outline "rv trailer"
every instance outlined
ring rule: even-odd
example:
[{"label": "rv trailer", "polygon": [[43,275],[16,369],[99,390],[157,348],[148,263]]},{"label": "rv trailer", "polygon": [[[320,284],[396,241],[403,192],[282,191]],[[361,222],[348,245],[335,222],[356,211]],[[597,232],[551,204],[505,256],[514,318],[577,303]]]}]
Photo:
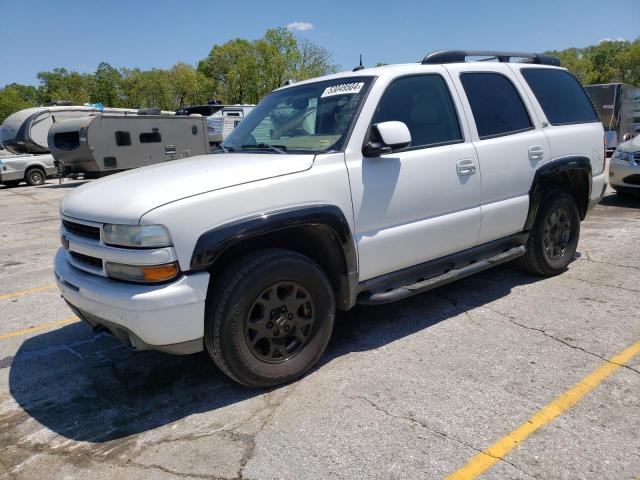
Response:
[{"label": "rv trailer", "polygon": [[91,106],[66,106],[57,105],[53,106],[27,108],[14,113],[5,119],[0,128],[0,141],[9,152],[16,154],[30,153],[35,154],[48,153],[47,139],[49,128],[55,123],[71,119],[100,114],[112,114],[127,115],[136,114],[137,110],[133,109],[106,108],[102,109]]},{"label": "rv trailer", "polygon": [[237,105],[228,105],[220,106],[221,108],[212,115],[207,117],[208,132],[209,138],[209,142],[214,145],[219,145],[244,118],[256,105],[239,104]]},{"label": "rv trailer", "polygon": [[620,83],[590,85],[585,87],[597,112],[605,130],[605,148],[608,153],[613,152],[618,145],[631,137],[634,131],[640,124],[640,88]]},{"label": "rv trailer", "polygon": [[182,158],[210,153],[212,149],[208,141],[206,118],[199,116],[157,115],[99,115],[73,119],[53,124],[48,133],[48,147],[55,159],[62,176],[80,173],[84,174],[85,178],[95,178],[108,174],[130,169]]}]

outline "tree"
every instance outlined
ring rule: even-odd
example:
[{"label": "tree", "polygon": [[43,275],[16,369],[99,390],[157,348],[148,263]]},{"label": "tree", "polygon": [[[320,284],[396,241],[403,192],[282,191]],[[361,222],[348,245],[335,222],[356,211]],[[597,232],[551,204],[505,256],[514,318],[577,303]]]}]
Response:
[{"label": "tree", "polygon": [[89,101],[89,84],[91,80],[91,76],[78,73],[74,71],[69,71],[64,68],[56,68],[52,71],[45,71],[37,73],[37,77],[40,82],[40,86],[38,89],[38,101],[43,104],[46,104],[60,100],[70,101],[76,104],[82,104]]},{"label": "tree", "polygon": [[90,100],[94,103],[100,102],[106,106],[115,107],[121,106],[121,85],[122,77],[119,71],[106,62],[101,62],[97,68],[90,83]]},{"label": "tree", "polygon": [[34,106],[37,101],[37,91],[35,87],[22,85],[14,83],[6,86],[0,90],[0,122],[2,121],[8,116],[17,111]]}]

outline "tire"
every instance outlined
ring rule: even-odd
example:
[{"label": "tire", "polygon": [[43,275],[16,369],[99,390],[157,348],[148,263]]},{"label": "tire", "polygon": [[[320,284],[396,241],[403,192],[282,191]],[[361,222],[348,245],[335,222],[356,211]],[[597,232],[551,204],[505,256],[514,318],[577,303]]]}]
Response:
[{"label": "tire", "polygon": [[257,251],[240,259],[226,270],[210,292],[207,299],[205,319],[205,346],[212,359],[221,370],[238,383],[255,388],[271,387],[289,382],[299,377],[312,368],[324,352],[332,333],[335,315],[335,301],[333,291],[326,273],[313,261],[307,257],[292,251],[277,249],[266,249]]},{"label": "tire", "polygon": [[578,245],[580,229],[580,218],[577,204],[575,199],[570,193],[554,191],[547,195],[543,200],[528,240],[526,253],[520,260],[520,264],[527,270],[532,273],[543,276],[553,276],[564,272],[574,256]]},{"label": "tire", "polygon": [[33,186],[41,185],[45,183],[46,179],[46,175],[42,168],[34,167],[27,170],[25,174],[25,180],[28,185]]},{"label": "tire", "polygon": [[6,181],[1,184],[5,185],[8,188],[12,188],[17,186],[23,181],[21,180],[13,180],[11,181]]}]

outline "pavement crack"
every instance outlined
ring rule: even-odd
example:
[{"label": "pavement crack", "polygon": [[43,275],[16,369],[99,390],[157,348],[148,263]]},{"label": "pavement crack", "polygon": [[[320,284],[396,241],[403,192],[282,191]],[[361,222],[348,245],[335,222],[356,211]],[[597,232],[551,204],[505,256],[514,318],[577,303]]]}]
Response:
[{"label": "pavement crack", "polygon": [[[253,435],[249,436],[249,444],[247,449],[240,462],[240,467],[237,475],[236,480],[248,480],[243,473],[246,466],[253,457],[255,453],[257,438],[271,421],[274,417],[279,409],[300,385],[302,381],[300,380],[292,386],[288,386],[286,391],[283,396],[278,402],[274,403],[270,402],[273,395],[273,391],[268,393],[268,406],[271,410],[261,424],[257,431]],[[262,409],[255,413],[248,421],[264,409]]]},{"label": "pavement crack", "polygon": [[640,270],[640,267],[620,264],[602,261],[603,260],[596,260],[592,258],[587,254],[586,253],[586,257],[587,258],[583,257],[578,258],[578,261],[584,261],[613,266],[617,267],[633,269],[638,270]]},{"label": "pavement crack", "polygon": [[637,294],[640,290],[640,289],[634,289],[626,287],[619,285],[608,285],[600,283],[595,282],[574,276],[575,275],[565,275],[569,278],[573,280],[577,280],[600,288],[604,287],[608,288],[617,289],[628,291]]},{"label": "pavement crack", "polygon": [[159,470],[163,472],[168,474],[185,478],[193,478],[209,480],[234,480],[227,477],[223,477],[212,475],[189,473],[182,472],[173,470],[165,467],[161,465],[153,464],[142,464],[131,460],[126,463],[144,470]]},{"label": "pavement crack", "polygon": [[[468,311],[468,308],[462,308],[460,303],[454,298],[452,298],[437,290],[432,293],[437,296],[441,298],[450,303],[453,308],[459,313],[467,317],[471,323],[479,327],[481,327],[480,323],[471,316]],[[470,305],[464,305],[468,307]]]},{"label": "pavement crack", "polygon": [[408,421],[423,428],[440,437],[453,441],[478,453],[498,460],[510,466],[531,478],[537,479],[539,478],[525,471],[513,463],[499,456],[495,456],[464,441],[458,438],[444,432],[438,430],[417,419],[413,416],[398,415],[390,412],[373,401],[364,395],[361,395],[356,397],[350,397],[348,398],[362,400],[377,410],[385,415],[395,419]]},{"label": "pavement crack", "polygon": [[603,356],[588,350],[578,345],[575,345],[553,335],[542,328],[532,327],[519,322],[512,316],[485,306],[482,307],[506,319],[511,323],[522,328],[532,331],[538,332],[551,339],[573,349],[579,350],[587,354],[595,357],[605,362],[625,368],[636,373],[640,374],[640,370],[625,364],[614,362]]}]

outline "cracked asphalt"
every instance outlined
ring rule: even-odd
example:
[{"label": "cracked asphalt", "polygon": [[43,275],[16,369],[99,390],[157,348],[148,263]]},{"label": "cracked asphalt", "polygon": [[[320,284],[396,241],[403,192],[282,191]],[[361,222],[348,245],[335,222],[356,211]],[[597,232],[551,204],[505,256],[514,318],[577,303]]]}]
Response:
[{"label": "cracked asphalt", "polygon": [[[79,479],[438,479],[453,473],[609,359],[640,339],[640,199],[620,200],[610,191],[583,224],[578,258],[559,277],[540,279],[506,265],[395,304],[358,308],[339,315],[333,338],[319,366],[298,382],[266,392],[239,387],[217,371],[205,354],[179,357],[153,352],[134,353],[106,334],[95,335],[74,319],[53,285],[52,258],[58,247],[58,201],[81,181],[62,184],[49,180],[45,186],[0,189],[0,479],[64,478]],[[636,356],[615,371],[574,406],[526,438],[480,477],[484,479],[640,479],[640,357]]]}]

